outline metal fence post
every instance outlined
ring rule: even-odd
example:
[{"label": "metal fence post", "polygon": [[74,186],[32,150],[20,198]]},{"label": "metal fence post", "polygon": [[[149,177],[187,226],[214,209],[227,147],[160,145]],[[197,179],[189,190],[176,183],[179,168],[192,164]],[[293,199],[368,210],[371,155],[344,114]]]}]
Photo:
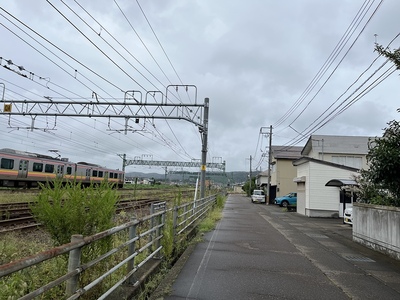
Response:
[{"label": "metal fence post", "polygon": [[[156,231],[156,239],[157,237],[156,247],[154,248],[158,249],[161,245],[161,241],[160,237],[161,237],[163,231],[161,227],[158,227]],[[157,218],[157,222],[156,226],[161,226],[159,225],[163,224],[163,219],[165,219],[165,209],[163,213],[163,214],[158,216]],[[161,252],[160,252],[154,257],[156,258],[160,258],[162,257]]]},{"label": "metal fence post", "polygon": [[174,206],[173,211],[173,241],[175,246],[176,238],[176,234],[178,219],[178,207],[176,206]]},{"label": "metal fence post", "polygon": [[[136,222],[135,223],[133,226],[129,227],[129,240],[131,240],[135,238],[136,236],[136,226],[137,228]],[[130,256],[134,254],[135,250],[135,242],[133,242],[128,245],[128,256]],[[127,266],[127,273],[131,272],[134,268],[134,256],[132,259],[128,261]],[[134,276],[130,276],[129,280],[128,278],[128,282],[129,284],[133,284],[137,281],[132,277]],[[136,221],[136,220],[137,219],[134,217],[130,220],[132,221]]]},{"label": "metal fence post", "polygon": [[[78,268],[80,264],[81,260],[81,247],[78,248],[70,251],[69,253],[68,268],[68,272],[71,272]],[[69,296],[73,295],[77,290],[78,288],[79,274],[78,274],[73,277],[67,280],[66,285],[66,295]],[[73,235],[71,238],[71,242],[77,242],[83,240],[83,235]]]},{"label": "metal fence post", "polygon": [[[156,221],[154,216],[151,217],[151,223],[150,225],[152,230],[154,229]],[[153,215],[155,212],[155,207],[154,203],[151,203],[150,208],[150,214]],[[149,236],[149,242],[153,242],[153,241],[155,237],[155,233],[153,230],[152,232]],[[150,248],[149,246],[149,254],[151,254],[155,249],[154,245],[152,244]]]},{"label": "metal fence post", "polygon": [[189,215],[188,209],[188,205],[185,205],[183,210],[184,220],[185,220],[184,224],[185,228],[188,222],[188,213]]}]

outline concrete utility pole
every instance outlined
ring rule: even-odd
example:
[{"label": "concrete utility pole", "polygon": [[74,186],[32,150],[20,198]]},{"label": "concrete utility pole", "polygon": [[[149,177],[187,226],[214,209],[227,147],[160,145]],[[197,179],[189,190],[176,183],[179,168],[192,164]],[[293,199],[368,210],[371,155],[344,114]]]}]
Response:
[{"label": "concrete utility pole", "polygon": [[249,178],[249,193],[251,196],[252,181],[252,170],[251,172],[252,168],[252,157],[250,154],[250,163]]},{"label": "concrete utility pole", "polygon": [[270,194],[271,176],[271,171],[272,153],[272,125],[270,125],[269,140],[269,151],[268,168],[268,173],[267,190],[267,199],[266,203],[269,204],[270,204]]}]

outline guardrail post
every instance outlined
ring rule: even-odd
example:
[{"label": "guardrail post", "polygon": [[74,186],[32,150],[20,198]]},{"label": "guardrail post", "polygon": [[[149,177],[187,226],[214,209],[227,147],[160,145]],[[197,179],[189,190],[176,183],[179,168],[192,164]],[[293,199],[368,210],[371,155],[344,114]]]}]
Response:
[{"label": "guardrail post", "polygon": [[174,206],[173,211],[173,240],[175,246],[176,238],[177,227],[178,219],[178,206]]},{"label": "guardrail post", "polygon": [[[81,256],[81,247],[79,247],[69,252],[68,268],[68,272],[72,272],[80,266]],[[67,280],[66,285],[66,295],[69,296],[73,295],[77,290],[78,288],[79,274],[78,274],[73,277]],[[71,242],[77,242],[83,240],[83,235],[73,235],[71,238]]]},{"label": "guardrail post", "polygon": [[[156,247],[154,248],[158,249],[161,245],[161,241],[160,237],[161,237],[163,231],[161,227],[158,227],[156,233],[157,242],[156,243]],[[157,223],[156,225],[158,226],[162,224],[163,224],[164,227],[165,217],[165,209],[163,213],[157,217]],[[154,257],[157,258],[161,258],[161,252],[160,252]]]},{"label": "guardrail post", "polygon": [[[129,240],[131,240],[135,238],[136,236],[136,226],[137,228],[136,222],[135,223],[135,224],[129,228]],[[134,254],[135,252],[135,242],[131,242],[128,246],[128,256],[130,256]],[[134,256],[132,259],[128,261],[127,266],[127,273],[131,272],[134,268]],[[130,276],[128,280],[129,285],[130,284],[133,284],[137,281],[132,277],[134,276]],[[137,219],[134,217],[130,220],[132,221],[136,221],[136,220]]]},{"label": "guardrail post", "polygon": [[[156,219],[153,215],[151,218],[151,223],[150,225],[152,230],[153,230],[156,225]],[[156,205],[153,203],[151,203],[150,208],[150,214],[152,215],[155,213],[156,209]],[[153,242],[156,236],[156,232],[154,231],[152,231],[151,234],[149,236],[150,241],[148,242]],[[155,250],[155,246],[153,243],[149,248],[149,254],[150,254]]]},{"label": "guardrail post", "polygon": [[188,222],[188,213],[189,215],[188,209],[188,205],[185,205],[184,207],[184,211],[183,213],[185,222],[184,223],[185,228]]}]

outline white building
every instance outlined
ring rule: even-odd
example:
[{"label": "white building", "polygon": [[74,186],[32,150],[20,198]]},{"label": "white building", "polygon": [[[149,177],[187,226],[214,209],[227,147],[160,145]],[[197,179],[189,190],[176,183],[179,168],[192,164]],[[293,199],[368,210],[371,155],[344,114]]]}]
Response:
[{"label": "white building", "polygon": [[[351,136],[341,136],[311,135],[301,153],[302,157],[292,163],[297,167],[297,176],[294,180],[297,184],[297,212],[310,217],[342,217],[346,202],[348,207],[351,203],[349,191],[354,182],[354,178],[361,168],[367,168],[366,156],[368,152],[368,145],[369,137]],[[343,183],[343,186],[326,186],[327,183],[335,179],[340,179],[334,183]]]}]

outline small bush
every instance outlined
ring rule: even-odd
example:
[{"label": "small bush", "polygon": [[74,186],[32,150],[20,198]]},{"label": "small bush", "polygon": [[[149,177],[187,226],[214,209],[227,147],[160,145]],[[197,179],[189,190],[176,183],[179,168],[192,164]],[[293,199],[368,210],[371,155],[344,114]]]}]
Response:
[{"label": "small bush", "polygon": [[113,218],[115,214],[115,207],[117,199],[117,195],[115,190],[105,182],[97,186],[92,186],[83,188],[80,183],[69,182],[65,184],[59,181],[55,181],[52,188],[42,185],[42,189],[37,198],[37,202],[31,208],[35,218],[43,225],[53,238],[56,245],[61,245],[70,242],[72,235],[77,234],[88,236],[109,228],[113,226]]}]

